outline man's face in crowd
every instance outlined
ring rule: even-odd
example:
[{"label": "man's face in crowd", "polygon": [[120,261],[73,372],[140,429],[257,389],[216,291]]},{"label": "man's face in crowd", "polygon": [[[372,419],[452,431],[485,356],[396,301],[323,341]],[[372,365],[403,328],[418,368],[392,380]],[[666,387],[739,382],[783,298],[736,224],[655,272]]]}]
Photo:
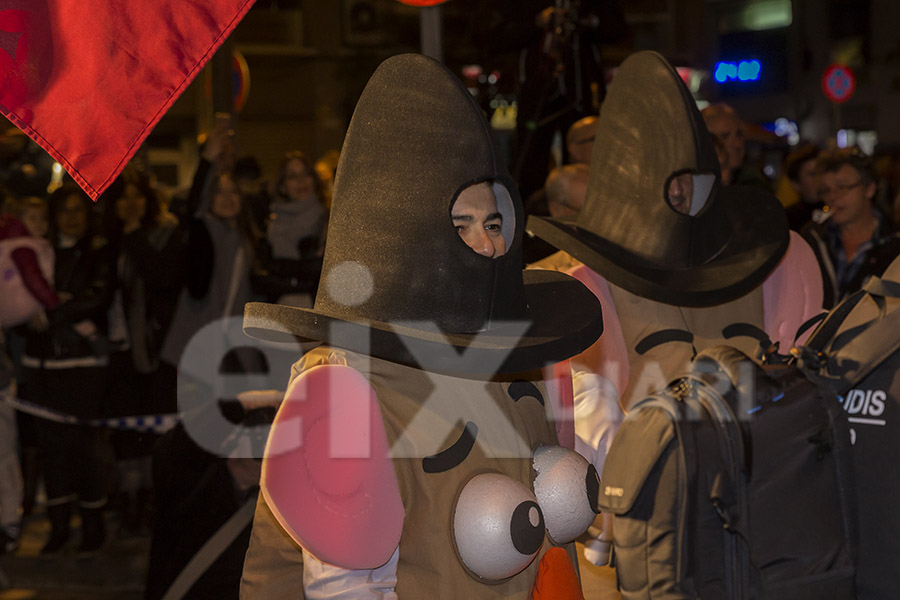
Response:
[{"label": "man's face in crowd", "polygon": [[312,175],[301,160],[297,159],[292,159],[285,164],[284,179],[284,193],[290,201],[298,202],[312,197],[315,193],[315,183]]},{"label": "man's face in crowd", "polygon": [[506,253],[506,243],[501,233],[502,215],[498,210],[496,201],[491,184],[484,182],[469,187],[461,192],[454,203],[451,213],[453,224],[463,241],[473,250],[479,254],[494,258],[501,256]]},{"label": "man's face in crowd", "polygon": [[668,200],[673,209],[682,214],[689,214],[691,206],[691,202],[693,191],[693,177],[691,173],[683,173],[676,176],[671,179],[667,193]]},{"label": "man's face in crowd", "polygon": [[728,115],[721,115],[709,120],[707,126],[711,134],[720,139],[723,143],[728,154],[729,166],[732,169],[742,164],[744,160],[746,148],[743,127],[740,121],[736,117]]},{"label": "man's face in crowd", "polygon": [[574,164],[577,163],[590,164],[593,148],[594,147],[597,124],[596,118],[591,117],[582,119],[575,124],[570,135],[571,139],[567,144],[567,148],[569,155],[569,162]]},{"label": "man's face in crowd", "polygon": [[47,236],[48,226],[47,210],[36,207],[30,207],[23,212],[21,220],[31,236],[41,238]]},{"label": "man's face in crowd", "polygon": [[802,201],[812,204],[816,202],[818,198],[819,178],[814,158],[805,162],[799,170],[795,184],[795,188]]},{"label": "man's face in crowd", "polygon": [[860,222],[871,214],[871,200],[874,196],[876,186],[874,182],[865,183],[858,170],[849,164],[844,164],[836,171],[822,173],[819,191],[819,196],[831,209],[832,221],[839,226]]},{"label": "man's face in crowd", "polygon": [[70,195],[63,202],[57,214],[57,226],[60,233],[67,236],[78,239],[86,234],[88,223],[88,213],[84,203],[77,195]]},{"label": "man's face in crowd", "polygon": [[146,198],[137,186],[129,184],[125,186],[122,194],[115,202],[115,208],[117,217],[123,222],[138,221],[143,218],[146,211]]},{"label": "man's face in crowd", "polygon": [[566,194],[565,203],[558,202],[554,202],[549,205],[551,216],[558,217],[576,216],[582,210],[586,197],[588,181],[586,176],[573,178],[569,183],[568,193]]}]

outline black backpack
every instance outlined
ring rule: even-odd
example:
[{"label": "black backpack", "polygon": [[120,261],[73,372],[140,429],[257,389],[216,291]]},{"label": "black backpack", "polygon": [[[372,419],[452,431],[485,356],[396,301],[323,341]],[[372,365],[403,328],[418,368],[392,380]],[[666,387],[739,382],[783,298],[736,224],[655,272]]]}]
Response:
[{"label": "black backpack", "polygon": [[849,421],[859,505],[859,562],[857,572],[858,598],[893,600],[900,598],[900,469],[897,462],[900,457],[900,259],[896,259],[881,278],[871,278],[862,290],[850,296],[832,310],[810,337],[805,346],[792,350],[800,366],[839,395]]},{"label": "black backpack", "polygon": [[760,367],[735,348],[720,346],[697,355],[690,373],[634,406],[621,426],[608,453],[601,480],[600,510],[614,514],[614,550],[618,581],[623,600],[667,600],[689,598],[740,600],[745,598],[792,599],[855,598],[854,584],[856,520],[848,422],[834,394],[826,387],[812,382],[797,366],[779,365]]}]

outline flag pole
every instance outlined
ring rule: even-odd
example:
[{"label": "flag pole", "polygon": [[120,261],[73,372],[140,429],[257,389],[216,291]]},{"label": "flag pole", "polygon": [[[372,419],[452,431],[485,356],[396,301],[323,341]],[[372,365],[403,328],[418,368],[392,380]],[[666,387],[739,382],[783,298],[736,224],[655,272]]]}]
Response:
[{"label": "flag pole", "polygon": [[441,62],[444,62],[442,38],[442,14],[440,5],[422,7],[420,10],[420,27],[422,54],[433,58]]},{"label": "flag pole", "polygon": [[234,96],[232,68],[232,44],[230,39],[226,39],[211,60],[212,94],[212,114],[221,113],[233,114],[234,110]]}]

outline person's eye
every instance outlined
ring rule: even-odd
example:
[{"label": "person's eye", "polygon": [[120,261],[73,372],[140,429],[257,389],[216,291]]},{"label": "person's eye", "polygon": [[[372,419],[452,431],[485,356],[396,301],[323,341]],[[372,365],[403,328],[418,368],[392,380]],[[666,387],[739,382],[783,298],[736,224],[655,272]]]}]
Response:
[{"label": "person's eye", "polygon": [[487,224],[485,225],[485,229],[491,232],[500,232],[501,228],[501,224],[497,223],[490,223],[492,224]]}]

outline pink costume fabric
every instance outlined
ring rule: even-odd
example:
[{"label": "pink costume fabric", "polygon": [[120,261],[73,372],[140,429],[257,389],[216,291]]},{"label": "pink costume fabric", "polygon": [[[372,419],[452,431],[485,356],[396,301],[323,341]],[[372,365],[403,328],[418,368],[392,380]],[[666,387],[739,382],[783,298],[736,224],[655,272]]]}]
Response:
[{"label": "pink costume fabric", "polygon": [[59,301],[52,287],[54,262],[53,250],[47,240],[31,237],[21,222],[9,215],[3,215],[0,219],[0,296],[3,300],[0,304],[0,324],[5,327],[14,326],[24,323],[42,308],[52,309],[58,305]]},{"label": "pink costume fabric", "polygon": [[261,489],[278,522],[305,547],[315,548],[319,559],[351,569],[371,569],[386,563],[399,543],[404,512],[375,393],[368,381],[357,371],[347,366],[323,365],[314,367],[295,380],[286,393],[282,407],[267,443],[265,468],[262,475]]}]

